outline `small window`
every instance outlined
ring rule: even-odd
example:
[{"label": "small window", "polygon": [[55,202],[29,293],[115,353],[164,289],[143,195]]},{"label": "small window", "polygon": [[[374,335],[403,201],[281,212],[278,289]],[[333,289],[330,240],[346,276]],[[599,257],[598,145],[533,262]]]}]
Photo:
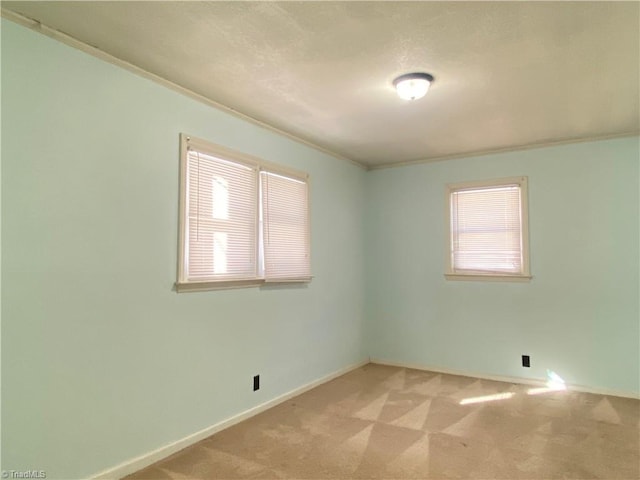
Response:
[{"label": "small window", "polygon": [[265,282],[293,282],[310,280],[310,234],[308,192],[308,177],[305,173],[294,172],[195,138],[181,135],[180,230],[178,279],[176,286],[178,291],[203,290],[258,285]]},{"label": "small window", "polygon": [[447,227],[449,234],[446,277],[450,279],[479,280],[530,280],[528,246],[527,177],[518,177],[490,181],[453,184],[447,186]]}]

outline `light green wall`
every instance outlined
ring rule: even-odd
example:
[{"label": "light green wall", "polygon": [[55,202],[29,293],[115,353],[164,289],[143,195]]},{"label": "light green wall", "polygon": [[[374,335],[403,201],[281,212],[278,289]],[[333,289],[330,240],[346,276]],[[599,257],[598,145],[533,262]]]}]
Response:
[{"label": "light green wall", "polygon": [[[367,357],[363,344],[363,246],[364,171],[202,104],[34,32],[2,20],[2,469],[45,469],[49,478],[79,479],[165,445]],[[314,279],[308,288],[244,289],[178,295],[171,289],[176,275],[178,200],[178,136],[181,131],[275,162],[309,172],[312,184],[312,263]],[[252,375],[261,374],[262,389],[252,393]]]},{"label": "light green wall", "polygon": [[[638,394],[639,390],[640,341],[639,330],[639,139],[631,138],[567,145],[374,171],[367,174],[366,266],[369,355],[373,358],[489,375],[545,379],[546,369],[553,370],[571,384]],[[525,175],[529,177],[531,283],[509,283],[446,281],[443,276],[445,257],[445,183]],[[531,369],[520,367],[521,354],[531,354]]]}]

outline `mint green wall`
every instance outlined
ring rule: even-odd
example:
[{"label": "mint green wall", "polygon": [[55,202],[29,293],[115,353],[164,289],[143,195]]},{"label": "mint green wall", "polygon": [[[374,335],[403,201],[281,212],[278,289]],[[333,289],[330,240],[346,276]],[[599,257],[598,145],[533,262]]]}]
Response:
[{"label": "mint green wall", "polygon": [[[49,478],[83,478],[186,436],[286,392],[366,358],[363,342],[363,246],[364,171],[202,104],[27,29],[2,20],[2,469],[45,469]],[[178,133],[184,132],[310,173],[312,184],[312,265],[315,278],[308,288],[248,289],[182,294],[171,291],[176,274],[178,199]],[[253,393],[252,375],[261,374],[262,388]]]},{"label": "mint green wall", "polygon": [[[374,171],[367,174],[366,263],[369,355],[373,358],[489,375],[545,378],[546,368],[555,371],[569,383],[597,388],[639,393],[639,289],[639,139],[635,137],[553,147]],[[509,283],[446,281],[443,276],[445,255],[444,190],[446,183],[513,176],[526,175],[529,181],[531,271],[534,277],[530,283]],[[531,369],[520,367],[520,355],[531,354]]]}]

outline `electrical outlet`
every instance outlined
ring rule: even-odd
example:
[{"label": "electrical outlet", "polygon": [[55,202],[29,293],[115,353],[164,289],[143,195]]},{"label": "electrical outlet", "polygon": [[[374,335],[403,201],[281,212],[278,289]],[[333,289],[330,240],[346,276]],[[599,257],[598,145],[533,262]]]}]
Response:
[{"label": "electrical outlet", "polygon": [[259,390],[260,386],[260,377],[259,375],[255,375],[253,378],[253,391],[255,391]]},{"label": "electrical outlet", "polygon": [[522,355],[522,366],[528,368],[530,367],[530,356],[528,355]]}]

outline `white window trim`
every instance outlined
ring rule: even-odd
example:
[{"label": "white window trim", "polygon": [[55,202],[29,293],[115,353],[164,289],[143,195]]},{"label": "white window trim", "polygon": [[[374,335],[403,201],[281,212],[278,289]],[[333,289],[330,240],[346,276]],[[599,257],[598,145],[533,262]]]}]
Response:
[{"label": "white window trim", "polygon": [[[446,247],[445,258],[445,279],[450,280],[507,282],[529,282],[531,279],[529,255],[528,180],[525,176],[486,180],[461,182],[446,185],[445,194],[445,243]],[[515,184],[519,185],[521,198],[522,238],[522,272],[517,274],[497,273],[482,273],[475,271],[464,272],[460,271],[454,271],[452,261],[451,200],[451,192],[469,188],[496,187]]]},{"label": "white window trim", "polygon": [[[184,257],[186,253],[186,214],[187,200],[186,196],[187,180],[187,158],[189,146],[201,152],[217,157],[237,162],[248,166],[278,174],[303,181],[307,184],[309,213],[311,209],[310,179],[307,173],[265,161],[259,158],[230,149],[181,132],[180,139],[179,205],[179,234],[178,239],[177,280],[174,285],[177,292],[191,292],[256,287],[268,284],[293,284],[308,283],[312,280],[313,276],[304,277],[267,279],[258,277],[254,279],[193,281],[186,278]],[[256,232],[261,232],[259,214],[256,214]],[[260,179],[258,174],[255,180],[259,183]],[[255,246],[259,251],[259,245]]]}]

